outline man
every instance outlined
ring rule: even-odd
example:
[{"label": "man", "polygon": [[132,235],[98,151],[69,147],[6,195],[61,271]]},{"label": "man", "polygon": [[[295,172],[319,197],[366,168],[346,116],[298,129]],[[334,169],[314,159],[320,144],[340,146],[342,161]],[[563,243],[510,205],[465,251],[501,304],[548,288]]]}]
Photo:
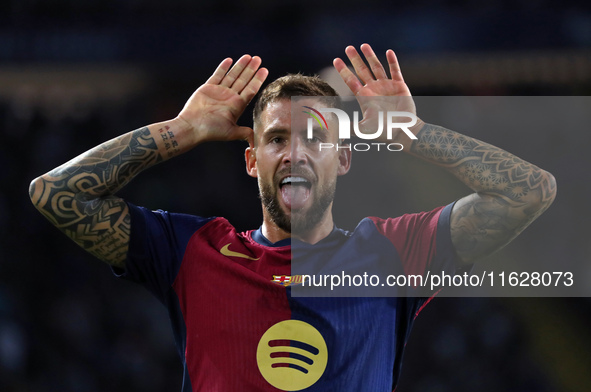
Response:
[{"label": "man", "polygon": [[[365,218],[351,234],[333,227],[332,204],[337,176],[348,173],[352,153],[346,148],[319,151],[318,142],[339,144],[332,117],[330,126],[307,137],[304,115],[292,115],[290,96],[335,96],[335,92],[318,78],[288,76],[271,83],[261,94],[254,111],[254,131],[235,123],[268,75],[259,58],[245,55],[231,68],[232,59],[224,60],[205,84],[194,93],[176,118],[133,131],[100,145],[31,182],[31,201],[49,220],[82,247],[112,266],[117,274],[144,284],[167,306],[184,369],[183,391],[273,391],[277,390],[352,391],[386,391],[396,388],[404,346],[414,318],[427,299],[411,297],[351,298],[312,298],[291,296],[291,249],[307,252],[319,263],[341,258],[352,260],[385,260],[404,274],[460,270],[507,244],[544,211],[555,198],[556,186],[552,175],[494,146],[418,120],[410,129],[417,140],[400,131],[392,140],[403,145],[405,151],[447,170],[475,191],[454,204],[428,212],[391,219]],[[263,222],[260,229],[238,234],[224,218],[204,218],[143,209],[116,197],[115,193],[143,169],[186,152],[198,144],[208,141],[247,139],[246,166],[248,174],[258,179],[263,209]],[[386,53],[390,78],[368,44],[360,46],[369,68],[355,48],[348,46],[345,51],[355,70],[355,76],[340,58],[334,61],[335,68],[357,97],[401,97],[399,106],[386,109],[415,112],[393,50]],[[365,123],[375,120],[376,107],[360,98]],[[303,102],[318,110],[316,99]]]}]

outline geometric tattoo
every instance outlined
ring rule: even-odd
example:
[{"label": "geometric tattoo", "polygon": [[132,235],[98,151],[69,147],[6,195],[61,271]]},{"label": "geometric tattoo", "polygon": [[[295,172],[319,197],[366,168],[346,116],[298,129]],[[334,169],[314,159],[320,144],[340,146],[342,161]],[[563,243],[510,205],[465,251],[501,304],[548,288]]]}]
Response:
[{"label": "geometric tattoo", "polygon": [[148,128],[144,127],[109,141],[93,149],[40,177],[31,184],[30,193],[31,200],[37,209],[58,228],[83,248],[100,259],[114,266],[123,267],[129,245],[130,225],[129,209],[125,201],[113,195],[141,171],[161,161],[157,146]]},{"label": "geometric tattoo", "polygon": [[547,172],[499,148],[439,126],[427,124],[417,133],[417,139],[411,145],[411,153],[446,169],[476,192],[458,201],[454,207],[451,225],[452,239],[458,254],[465,262],[470,262],[484,255],[492,253],[508,243],[545,210],[553,202],[556,192],[556,184],[554,178]]},{"label": "geometric tattoo", "polygon": [[539,189],[543,200],[550,198],[554,191],[542,175],[544,171],[533,165],[501,149],[442,127],[427,124],[419,133],[420,139],[411,146],[411,150],[435,162],[449,170],[455,168],[454,174],[473,189],[486,188],[490,191],[500,193],[515,201],[523,200],[529,190]]}]

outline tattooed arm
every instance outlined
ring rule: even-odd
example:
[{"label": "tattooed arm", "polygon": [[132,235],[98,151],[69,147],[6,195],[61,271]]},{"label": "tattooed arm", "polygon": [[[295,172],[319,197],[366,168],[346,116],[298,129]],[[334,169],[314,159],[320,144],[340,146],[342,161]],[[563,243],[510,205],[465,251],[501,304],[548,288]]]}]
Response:
[{"label": "tattooed arm", "polygon": [[236,125],[236,121],[259,89],[268,73],[264,68],[259,69],[261,62],[260,58],[245,55],[230,69],[232,59],[224,59],[209,80],[194,93],[178,116],[174,119],[148,126],[113,139],[98,146],[34,180],[30,187],[30,197],[36,208],[53,224],[84,249],[113,266],[124,267],[128,248],[131,225],[128,205],[114,194],[139,173],[145,169],[189,150],[198,144],[210,140],[228,140],[243,139],[251,135],[252,129]]},{"label": "tattooed arm", "polygon": [[470,263],[503,247],[513,239],[550,206],[556,195],[556,182],[551,174],[497,147],[438,126],[425,124],[416,135],[418,139],[413,141],[410,148],[412,154],[446,169],[475,192],[457,201],[451,215],[451,229],[452,241],[458,255],[463,262]]},{"label": "tattooed arm", "polygon": [[[476,192],[456,202],[451,215],[451,236],[456,251],[462,262],[468,264],[503,247],[514,238],[552,204],[556,194],[556,183],[554,177],[549,173],[499,148],[441,127],[423,123],[419,118],[416,125],[410,128],[418,140],[411,140],[400,131],[394,141],[404,144],[404,150],[426,161],[446,169]],[[361,49],[368,63],[369,68],[353,46],[346,47],[346,53],[356,72],[352,73],[341,59],[335,59],[334,64],[341,77],[357,97],[393,96],[402,98],[391,102],[397,102],[396,110],[416,112],[408,87],[404,81],[396,56],[391,49],[386,52],[390,75],[390,79],[370,46],[364,43]],[[358,100],[365,115],[363,121],[368,121],[375,112],[368,103],[376,103],[378,99]]]},{"label": "tattooed arm", "polygon": [[174,154],[178,153],[180,149],[169,144],[168,150],[164,145],[163,136],[177,143],[188,144],[179,127],[182,123],[173,123],[147,127],[134,131],[100,145],[38,178],[31,183],[30,196],[35,207],[54,225],[83,248],[103,261],[118,267],[122,267],[127,253],[130,230],[130,218],[127,204],[114,194],[140,172]]}]

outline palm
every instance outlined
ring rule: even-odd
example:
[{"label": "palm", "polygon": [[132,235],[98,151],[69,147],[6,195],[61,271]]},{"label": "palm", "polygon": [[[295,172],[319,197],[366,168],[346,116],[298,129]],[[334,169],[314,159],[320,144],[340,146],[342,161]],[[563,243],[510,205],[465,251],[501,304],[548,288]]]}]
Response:
[{"label": "palm", "polygon": [[387,79],[385,80],[371,80],[360,89],[356,95],[369,97],[374,96],[411,96],[410,92],[407,86],[404,82],[399,82]]},{"label": "palm", "polygon": [[259,69],[261,58],[245,55],[228,71],[232,61],[228,59],[224,60],[207,82],[194,92],[178,116],[183,119],[189,124],[195,133],[205,140],[233,140],[248,137],[249,128],[237,126],[237,121],[262,84],[268,73],[264,68]]},{"label": "palm", "polygon": [[238,127],[236,123],[248,103],[246,100],[229,88],[218,85],[209,85],[207,84],[200,87],[191,98],[183,110],[181,111],[180,116],[188,121],[196,132],[207,134],[209,139],[224,140],[233,139],[233,131]]}]

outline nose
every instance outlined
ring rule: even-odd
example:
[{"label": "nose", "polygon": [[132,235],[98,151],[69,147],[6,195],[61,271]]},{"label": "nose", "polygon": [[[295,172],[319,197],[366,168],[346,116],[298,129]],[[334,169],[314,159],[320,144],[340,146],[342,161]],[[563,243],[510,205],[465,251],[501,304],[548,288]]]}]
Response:
[{"label": "nose", "polygon": [[293,165],[302,165],[308,163],[308,155],[306,150],[306,146],[304,142],[298,138],[292,138],[289,145],[289,149],[284,156],[284,163],[289,163]]}]

